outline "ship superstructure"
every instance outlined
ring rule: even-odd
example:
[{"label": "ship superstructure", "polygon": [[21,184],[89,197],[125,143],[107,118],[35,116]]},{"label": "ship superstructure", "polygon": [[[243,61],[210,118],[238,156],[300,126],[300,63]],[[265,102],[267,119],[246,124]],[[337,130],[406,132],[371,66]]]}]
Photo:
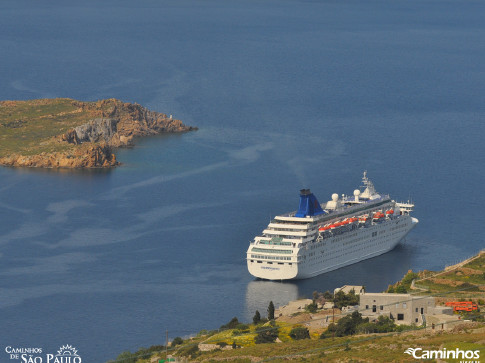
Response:
[{"label": "ship superstructure", "polygon": [[272,280],[300,279],[312,277],[342,267],[388,252],[396,246],[419,221],[410,215],[415,205],[410,202],[402,203],[395,202],[387,195],[381,195],[377,193],[373,184],[364,172],[362,183],[362,190],[356,189],[352,196],[333,194],[331,200],[321,205],[309,189],[301,189],[299,207],[297,211],[275,217],[264,231],[251,242],[247,252],[247,263],[249,272],[255,277]]}]

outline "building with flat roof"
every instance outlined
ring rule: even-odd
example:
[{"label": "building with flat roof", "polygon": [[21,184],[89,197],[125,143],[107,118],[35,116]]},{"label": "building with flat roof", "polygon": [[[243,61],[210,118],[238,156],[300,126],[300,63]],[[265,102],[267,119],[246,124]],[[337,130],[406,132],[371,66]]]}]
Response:
[{"label": "building with flat roof", "polygon": [[354,293],[357,295],[363,294],[365,291],[365,290],[364,286],[355,285],[345,285],[341,287],[334,289],[334,294],[335,294],[340,291],[342,291],[347,294],[354,290]]},{"label": "building with flat roof", "polygon": [[360,295],[360,306],[359,310],[363,317],[368,317],[375,320],[380,315],[384,315],[394,320],[396,324],[417,325],[421,325],[427,321],[425,315],[431,315],[435,313],[435,301],[433,297],[421,296],[414,296],[410,294],[378,293],[365,293]]}]

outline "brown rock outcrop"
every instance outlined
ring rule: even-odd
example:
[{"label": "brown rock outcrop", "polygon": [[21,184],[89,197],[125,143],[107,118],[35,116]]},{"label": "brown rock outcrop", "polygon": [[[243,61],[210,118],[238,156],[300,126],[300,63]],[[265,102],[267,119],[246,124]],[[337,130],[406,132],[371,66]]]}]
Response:
[{"label": "brown rock outcrop", "polygon": [[0,164],[5,166],[20,167],[64,168],[104,168],[119,165],[114,154],[111,147],[105,144],[100,145],[90,144],[74,150],[72,153],[68,152],[64,153],[60,152],[48,153],[43,153],[35,155],[27,155],[29,156],[15,154],[0,158]]},{"label": "brown rock outcrop", "polygon": [[[14,153],[0,158],[0,165],[11,166],[57,168],[90,168],[111,167],[119,165],[113,152],[114,148],[133,146],[135,138],[164,133],[177,133],[197,130],[196,127],[186,126],[180,121],[161,113],[152,111],[137,104],[125,103],[115,99],[102,100],[95,102],[84,102],[66,99],[61,99],[76,107],[73,111],[42,115],[38,118],[61,119],[68,114],[76,114],[79,119],[79,123],[71,124],[72,128],[60,135],[54,136],[49,139],[39,140],[39,145],[56,145],[49,150],[67,150],[52,152],[41,152],[37,154],[22,155]],[[53,100],[44,99],[31,101],[34,106],[49,104]],[[2,106],[15,107],[17,101],[3,101]]]},{"label": "brown rock outcrop", "polygon": [[115,99],[109,99],[91,103],[79,103],[78,106],[99,116],[90,120],[86,123],[68,131],[61,136],[61,140],[76,144],[88,141],[93,142],[103,141],[114,147],[133,146],[133,137],[141,137],[163,133],[177,133],[197,130],[196,127],[185,126],[181,121],[169,117],[165,114],[148,110],[148,109],[137,104],[125,103]]}]

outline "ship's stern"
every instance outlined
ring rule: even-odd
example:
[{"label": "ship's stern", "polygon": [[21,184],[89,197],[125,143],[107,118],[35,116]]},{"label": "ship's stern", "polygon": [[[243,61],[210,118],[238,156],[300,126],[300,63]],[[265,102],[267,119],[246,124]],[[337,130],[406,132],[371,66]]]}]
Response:
[{"label": "ship's stern", "polygon": [[298,273],[298,267],[296,263],[282,263],[262,261],[248,258],[247,261],[247,265],[249,273],[254,276],[261,279],[272,280],[284,280],[295,279]]}]

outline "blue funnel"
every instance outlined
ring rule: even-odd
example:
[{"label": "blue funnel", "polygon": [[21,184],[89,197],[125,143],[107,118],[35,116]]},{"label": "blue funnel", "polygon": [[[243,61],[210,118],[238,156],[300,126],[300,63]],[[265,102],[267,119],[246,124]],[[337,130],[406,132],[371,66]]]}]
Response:
[{"label": "blue funnel", "polygon": [[324,213],[319,203],[314,194],[310,192],[310,189],[301,189],[300,192],[300,197],[299,208],[294,217],[302,217],[319,215]]}]

